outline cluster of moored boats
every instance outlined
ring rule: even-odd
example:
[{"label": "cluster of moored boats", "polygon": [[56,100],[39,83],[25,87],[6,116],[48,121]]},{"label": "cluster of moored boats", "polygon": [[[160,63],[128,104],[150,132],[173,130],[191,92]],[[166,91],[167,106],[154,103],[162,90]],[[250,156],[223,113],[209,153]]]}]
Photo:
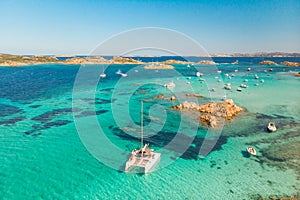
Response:
[{"label": "cluster of moored boats", "polygon": [[[154,152],[154,150],[149,148],[149,144],[143,144],[143,115],[141,111],[141,142],[140,149],[133,149],[129,157],[129,158],[125,164],[125,172],[129,172],[138,169],[142,173],[149,173],[154,170],[154,167],[159,163],[161,155],[160,153]],[[275,132],[277,129],[274,122],[269,122],[267,128],[269,132]],[[253,155],[257,154],[255,147],[247,147],[246,149],[249,154]],[[173,88],[177,85],[172,81],[165,84],[164,83],[164,87],[169,88]],[[248,88],[247,84],[242,83],[236,90],[242,92],[242,88]],[[196,72],[196,77],[201,77],[198,81],[206,81],[202,78],[203,74],[200,72]],[[115,73],[127,78],[127,73],[122,73],[120,69]],[[223,89],[231,90],[231,83],[226,83]],[[100,78],[106,78],[106,75],[103,71],[100,75]],[[230,75],[226,73],[226,77],[230,78],[234,76],[234,74]],[[254,76],[255,79],[260,79],[256,73]],[[218,69],[217,73],[222,73],[222,71]],[[244,83],[249,82],[245,78]],[[212,88],[211,91],[216,91],[215,88]],[[143,111],[143,104],[141,104],[141,108]],[[188,81],[192,77],[187,77]],[[261,84],[265,80],[261,79]],[[248,71],[252,70],[248,67]],[[258,86],[258,82],[254,85]],[[136,69],[135,72],[139,72]],[[235,70],[236,73],[239,70]],[[189,64],[187,67],[190,68]]]}]

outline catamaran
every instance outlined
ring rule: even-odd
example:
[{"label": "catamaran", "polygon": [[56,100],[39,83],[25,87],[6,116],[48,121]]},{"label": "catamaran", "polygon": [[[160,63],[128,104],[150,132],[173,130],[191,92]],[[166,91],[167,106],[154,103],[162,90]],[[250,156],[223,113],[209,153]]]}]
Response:
[{"label": "catamaran", "polygon": [[143,144],[143,101],[141,104],[141,145],[139,150],[134,149],[131,153],[131,154],[125,166],[125,172],[129,172],[134,170],[138,168],[139,172],[145,173],[149,173],[153,171],[154,167],[159,163],[161,154],[159,153],[155,153],[154,150],[149,148],[149,144]]}]

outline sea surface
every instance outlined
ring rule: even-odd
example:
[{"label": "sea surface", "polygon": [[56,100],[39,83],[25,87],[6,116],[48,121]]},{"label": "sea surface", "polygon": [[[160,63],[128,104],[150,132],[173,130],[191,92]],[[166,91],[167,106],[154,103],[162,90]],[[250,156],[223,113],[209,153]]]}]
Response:
[{"label": "sea surface", "polygon": [[[300,121],[300,78],[292,75],[300,71],[300,67],[288,67],[280,64],[269,66],[257,64],[265,58],[212,58],[218,65],[186,65],[176,64],[174,70],[145,70],[142,65],[70,65],[50,64],[11,68],[7,67],[0,67],[0,199],[10,200],[31,199],[254,199],[274,197],[299,197],[300,185],[299,163]],[[243,112],[217,129],[212,129],[198,121],[199,113],[173,110],[172,106],[184,101],[193,101],[199,103],[221,101],[224,96],[243,108]],[[145,141],[156,151],[162,153],[160,162],[151,174],[123,173],[124,165],[131,151],[139,145],[141,114],[143,114]],[[273,133],[267,132],[266,127],[273,120],[279,129]],[[296,61],[300,62],[300,58],[267,58],[276,62],[286,61]],[[251,156],[245,151],[250,145],[257,150],[257,156]],[[165,88],[164,84],[172,81],[177,85],[173,88]],[[236,90],[242,83],[248,85],[240,93]],[[204,98],[187,97],[186,94],[201,94]],[[223,90],[225,83],[231,83],[232,90]],[[123,77],[115,73],[119,69],[129,76]],[[99,75],[104,69],[107,77],[100,80]],[[161,61],[167,58],[152,58],[151,62]],[[203,73],[203,77],[196,77],[197,70]],[[175,96],[178,100],[170,101],[171,96]],[[238,60],[240,64],[227,64]],[[162,93],[165,98],[157,98]],[[141,101],[145,108],[141,111]]]}]

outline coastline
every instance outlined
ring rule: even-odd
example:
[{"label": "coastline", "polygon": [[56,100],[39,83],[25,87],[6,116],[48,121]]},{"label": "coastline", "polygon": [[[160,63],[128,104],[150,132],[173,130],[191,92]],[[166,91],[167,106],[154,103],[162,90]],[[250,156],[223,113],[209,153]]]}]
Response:
[{"label": "coastline", "polygon": [[[185,61],[171,57],[171,59],[159,61],[156,67],[152,67],[154,62],[141,61],[140,59],[137,60],[131,57],[125,57],[115,56],[111,59],[106,59],[100,56],[82,57],[69,57],[64,60],[58,59],[61,57],[51,56],[28,56],[18,55],[4,54],[0,54],[0,67],[17,67],[34,65],[51,64],[73,65],[90,64],[124,64],[128,65],[133,64],[147,64],[146,69],[173,69],[172,64],[182,64],[192,65],[196,64],[203,65],[214,65],[225,64],[214,61],[212,58],[221,58],[234,57],[227,54],[221,55],[212,54],[211,57],[203,57],[199,56],[199,61],[193,62],[189,61]],[[264,59],[257,64],[261,65],[265,65],[272,66],[282,65],[296,67],[300,67],[300,62],[293,62],[288,60],[288,58],[297,58],[299,54],[291,54],[294,55],[298,55],[295,57],[290,56],[292,55],[282,56],[286,54],[281,54],[283,55],[277,57],[273,56],[268,57],[262,56],[256,56]],[[286,60],[278,62],[271,61],[272,58],[287,58]],[[235,58],[254,57],[247,54],[237,54],[240,55]],[[237,61],[227,64],[237,64],[238,60]]]}]

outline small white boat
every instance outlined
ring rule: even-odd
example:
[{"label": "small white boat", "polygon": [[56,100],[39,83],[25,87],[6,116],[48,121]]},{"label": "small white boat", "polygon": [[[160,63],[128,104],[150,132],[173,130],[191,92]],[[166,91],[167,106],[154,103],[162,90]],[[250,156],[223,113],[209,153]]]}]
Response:
[{"label": "small white boat", "polygon": [[222,71],[220,70],[218,70],[217,73],[222,73]]},{"label": "small white boat", "polygon": [[115,73],[117,74],[121,74],[122,73],[120,69]]},{"label": "small white boat", "polygon": [[122,77],[126,77],[129,76],[125,73],[122,73],[120,69],[115,73],[121,75]]},{"label": "small white boat", "polygon": [[250,67],[246,70],[251,71],[251,68]]},{"label": "small white boat", "polygon": [[164,87],[171,88],[175,87],[176,86],[174,82],[172,81],[166,84],[164,84]]},{"label": "small white boat", "polygon": [[244,79],[244,82],[248,82],[248,79]]},{"label": "small white boat", "polygon": [[277,129],[274,122],[269,122],[268,126],[268,130],[271,132],[275,132]]},{"label": "small white boat", "polygon": [[270,67],[269,71],[273,71],[272,67],[271,69]]},{"label": "small white boat", "polygon": [[237,68],[236,70],[235,68],[234,72],[238,72]]},{"label": "small white boat", "polygon": [[255,86],[259,86],[258,82],[257,84],[256,82]]},{"label": "small white boat", "polygon": [[239,87],[238,86],[237,91],[241,92],[243,90]]},{"label": "small white boat", "polygon": [[190,68],[190,65],[188,63],[187,68]]},{"label": "small white boat", "polygon": [[257,74],[255,74],[254,78],[255,76],[255,79],[258,79],[259,78]]},{"label": "small white boat", "polygon": [[192,79],[190,78],[192,77],[187,77],[188,80]]},{"label": "small white boat", "polygon": [[103,71],[100,75],[100,78],[106,78],[106,75]]},{"label": "small white boat", "polygon": [[226,85],[225,84],[224,89],[229,90],[231,90],[231,86],[230,85]]},{"label": "small white boat", "polygon": [[252,155],[256,155],[256,151],[255,148],[251,147],[248,147],[247,150],[247,152],[251,154]]},{"label": "small white boat", "polygon": [[199,72],[197,72],[196,75],[198,77],[202,76],[203,74]]},{"label": "small white boat", "polygon": [[247,88],[248,86],[244,84],[241,84],[240,87],[243,88]]},{"label": "small white boat", "polygon": [[261,83],[264,83],[264,79],[263,80],[262,78]]}]

